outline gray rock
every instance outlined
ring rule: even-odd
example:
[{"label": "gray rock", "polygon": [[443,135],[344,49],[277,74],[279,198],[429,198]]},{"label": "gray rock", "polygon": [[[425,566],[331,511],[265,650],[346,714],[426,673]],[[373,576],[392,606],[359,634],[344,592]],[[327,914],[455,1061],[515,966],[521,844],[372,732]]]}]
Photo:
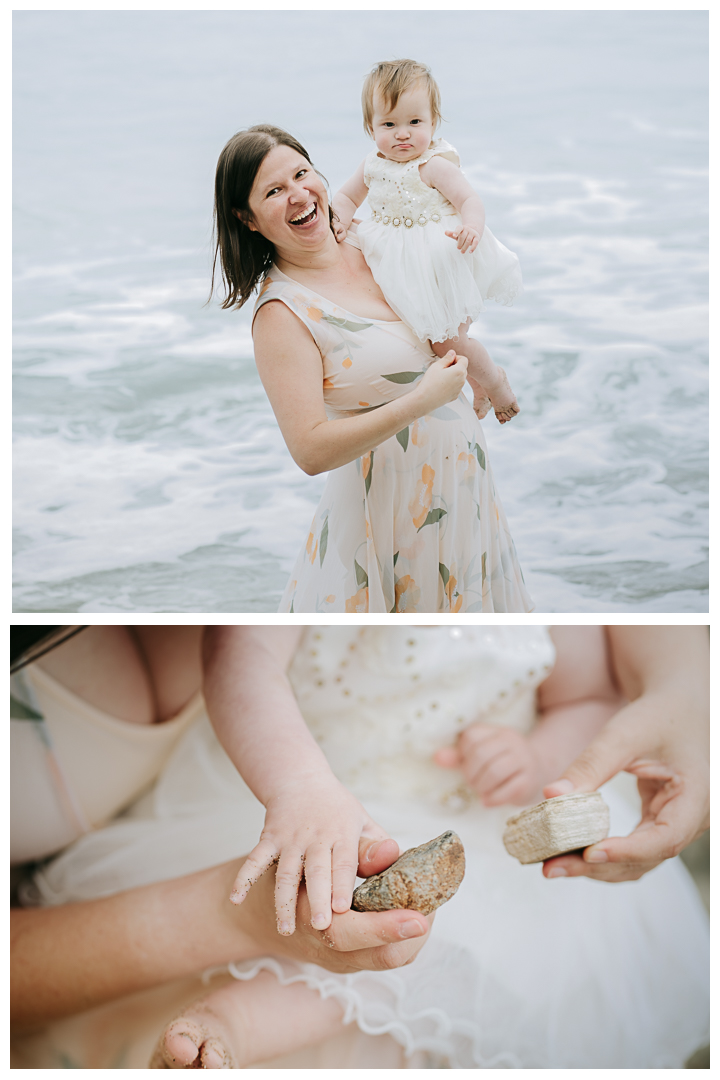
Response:
[{"label": "gray rock", "polygon": [[380,874],[369,878],[354,890],[352,908],[358,911],[381,911],[393,909],[411,909],[427,915],[446,902],[455,894],[465,874],[465,855],[462,843],[454,831],[447,831],[440,836],[422,845],[408,850],[391,866]]}]

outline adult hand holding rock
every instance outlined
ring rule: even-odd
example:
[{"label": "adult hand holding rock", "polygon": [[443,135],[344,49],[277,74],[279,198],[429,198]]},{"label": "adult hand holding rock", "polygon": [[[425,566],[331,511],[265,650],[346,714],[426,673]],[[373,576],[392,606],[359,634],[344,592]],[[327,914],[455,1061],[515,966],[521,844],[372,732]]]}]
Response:
[{"label": "adult hand holding rock", "polygon": [[616,626],[607,628],[612,661],[618,685],[630,703],[616,714],[559,779],[544,787],[545,798],[576,792],[591,792],[623,770],[636,776],[642,803],[642,820],[627,838],[610,837],[585,849],[582,855],[563,855],[546,861],[543,870],[544,877],[586,876],[607,881],[635,880],[666,859],[675,856],[709,827],[709,647],[707,627]]}]

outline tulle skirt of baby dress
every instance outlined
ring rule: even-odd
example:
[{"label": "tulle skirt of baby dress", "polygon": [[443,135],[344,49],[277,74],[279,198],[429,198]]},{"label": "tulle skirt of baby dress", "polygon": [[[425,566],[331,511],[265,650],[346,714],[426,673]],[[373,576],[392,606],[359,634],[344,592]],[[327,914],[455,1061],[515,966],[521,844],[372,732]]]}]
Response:
[{"label": "tulle skirt of baby dress", "polygon": [[[372,817],[407,849],[454,828],[466,847],[467,874],[455,897],[437,911],[430,938],[412,965],[392,971],[337,975],[316,966],[271,956],[231,965],[231,975],[245,981],[268,969],[283,983],[300,981],[342,1004],[346,1035],[263,1067],[326,1068],[439,1067],[468,1068],[677,1068],[708,1039],[709,942],[706,912],[681,861],[669,860],[635,882],[608,884],[583,878],[546,881],[539,865],[522,866],[506,853],[500,837],[513,808],[484,809],[464,786],[459,774],[433,765],[432,754],[476,718],[526,731],[535,721],[535,689],[553,666],[553,647],[543,627],[308,628],[289,673],[305,719],[338,776],[359,797]],[[35,877],[37,896],[43,904],[72,901],[186,873],[247,853],[258,839],[265,812],[238,777],[204,719],[185,734],[156,787],[123,821],[82,839]],[[612,782],[603,789],[615,835],[630,832],[639,814]]]},{"label": "tulle skirt of baby dress", "polygon": [[522,291],[522,277],[517,256],[494,237],[487,226],[475,252],[460,253],[454,240],[445,235],[446,230],[454,231],[463,228],[459,214],[442,218],[438,224],[430,220],[424,228],[415,227],[398,229],[369,221],[357,227],[363,254],[389,305],[421,340],[440,342],[456,337],[459,327],[467,321],[477,319],[489,299],[509,306]]}]

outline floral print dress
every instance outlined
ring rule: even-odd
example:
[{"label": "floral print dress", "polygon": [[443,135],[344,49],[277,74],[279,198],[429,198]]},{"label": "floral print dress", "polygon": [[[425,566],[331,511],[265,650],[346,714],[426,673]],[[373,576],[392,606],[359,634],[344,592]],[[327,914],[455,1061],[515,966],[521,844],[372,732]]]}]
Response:
[{"label": "floral print dress", "polygon": [[[521,612],[533,610],[503,511],[495,492],[482,430],[464,393],[456,400],[419,419],[359,459],[330,472],[327,484],[278,610],[297,613],[430,613]],[[363,413],[410,392],[435,358],[427,342],[421,342],[404,323],[367,319],[345,311],[272,267],[266,277],[254,311],[271,300],[280,300],[308,327],[323,358],[325,407],[331,420]]]}]

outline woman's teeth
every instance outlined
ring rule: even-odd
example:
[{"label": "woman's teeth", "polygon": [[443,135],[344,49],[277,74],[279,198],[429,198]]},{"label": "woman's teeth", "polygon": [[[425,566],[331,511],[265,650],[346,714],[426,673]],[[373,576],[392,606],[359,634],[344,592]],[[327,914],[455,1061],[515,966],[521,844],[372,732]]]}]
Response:
[{"label": "woman's teeth", "polygon": [[316,214],[317,204],[313,204],[313,205],[296,217],[290,220],[290,224],[301,224],[311,219]]}]

